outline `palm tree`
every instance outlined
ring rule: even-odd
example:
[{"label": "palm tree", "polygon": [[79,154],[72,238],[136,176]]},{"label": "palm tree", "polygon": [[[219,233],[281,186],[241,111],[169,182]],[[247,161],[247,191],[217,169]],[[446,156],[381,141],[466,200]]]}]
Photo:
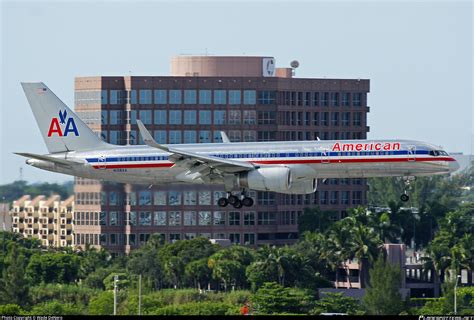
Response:
[{"label": "palm tree", "polygon": [[335,266],[337,276],[337,267],[342,264],[343,267],[346,271],[348,284],[351,289],[352,285],[349,276],[349,270],[347,264],[347,260],[350,260],[352,257],[350,250],[351,244],[351,238],[352,220],[344,218],[333,225],[327,235],[327,244],[326,251],[331,253],[327,253],[326,257],[330,259],[331,263]]}]

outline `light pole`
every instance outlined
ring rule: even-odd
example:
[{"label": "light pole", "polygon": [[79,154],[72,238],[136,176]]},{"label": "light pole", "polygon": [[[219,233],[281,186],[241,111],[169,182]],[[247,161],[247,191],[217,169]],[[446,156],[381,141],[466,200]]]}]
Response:
[{"label": "light pole", "polygon": [[113,315],[116,315],[117,307],[117,293],[119,277],[120,276],[116,275],[114,277],[114,306]]},{"label": "light pole", "polygon": [[139,296],[138,311],[138,315],[141,315],[141,290],[142,276],[140,273],[139,278]]},{"label": "light pole", "polygon": [[455,284],[454,289],[454,314],[457,315],[457,289],[458,281],[461,277],[461,275],[457,275]]}]

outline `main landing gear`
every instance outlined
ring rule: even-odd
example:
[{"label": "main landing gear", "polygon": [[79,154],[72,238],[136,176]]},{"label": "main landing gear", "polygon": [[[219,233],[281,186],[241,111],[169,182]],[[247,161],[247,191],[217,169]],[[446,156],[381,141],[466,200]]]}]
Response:
[{"label": "main landing gear", "polygon": [[408,189],[410,188],[410,183],[415,180],[415,177],[413,176],[407,176],[403,177],[405,188],[404,193],[400,196],[400,200],[403,202],[405,202],[409,201],[409,196],[407,190]]},{"label": "main landing gear", "polygon": [[230,203],[233,207],[238,209],[243,207],[244,206],[249,207],[253,206],[254,202],[253,198],[248,197],[244,189],[241,194],[238,196],[234,195],[233,196],[231,192],[227,192],[227,196],[225,197],[219,198],[217,202],[220,207],[226,207]]}]

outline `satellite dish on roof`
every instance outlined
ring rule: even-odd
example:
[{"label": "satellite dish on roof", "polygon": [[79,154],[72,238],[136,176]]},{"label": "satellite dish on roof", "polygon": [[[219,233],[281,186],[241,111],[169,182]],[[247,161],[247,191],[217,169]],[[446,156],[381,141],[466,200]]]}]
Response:
[{"label": "satellite dish on roof", "polygon": [[290,66],[294,69],[299,67],[299,62],[297,60],[293,60],[292,62],[291,60]]}]

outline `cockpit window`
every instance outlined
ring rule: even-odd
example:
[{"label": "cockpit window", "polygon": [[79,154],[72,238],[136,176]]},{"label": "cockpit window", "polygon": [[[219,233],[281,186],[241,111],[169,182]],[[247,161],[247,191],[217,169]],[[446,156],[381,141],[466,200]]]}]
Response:
[{"label": "cockpit window", "polygon": [[432,156],[447,156],[448,154],[448,153],[442,150],[432,150],[428,153]]}]

